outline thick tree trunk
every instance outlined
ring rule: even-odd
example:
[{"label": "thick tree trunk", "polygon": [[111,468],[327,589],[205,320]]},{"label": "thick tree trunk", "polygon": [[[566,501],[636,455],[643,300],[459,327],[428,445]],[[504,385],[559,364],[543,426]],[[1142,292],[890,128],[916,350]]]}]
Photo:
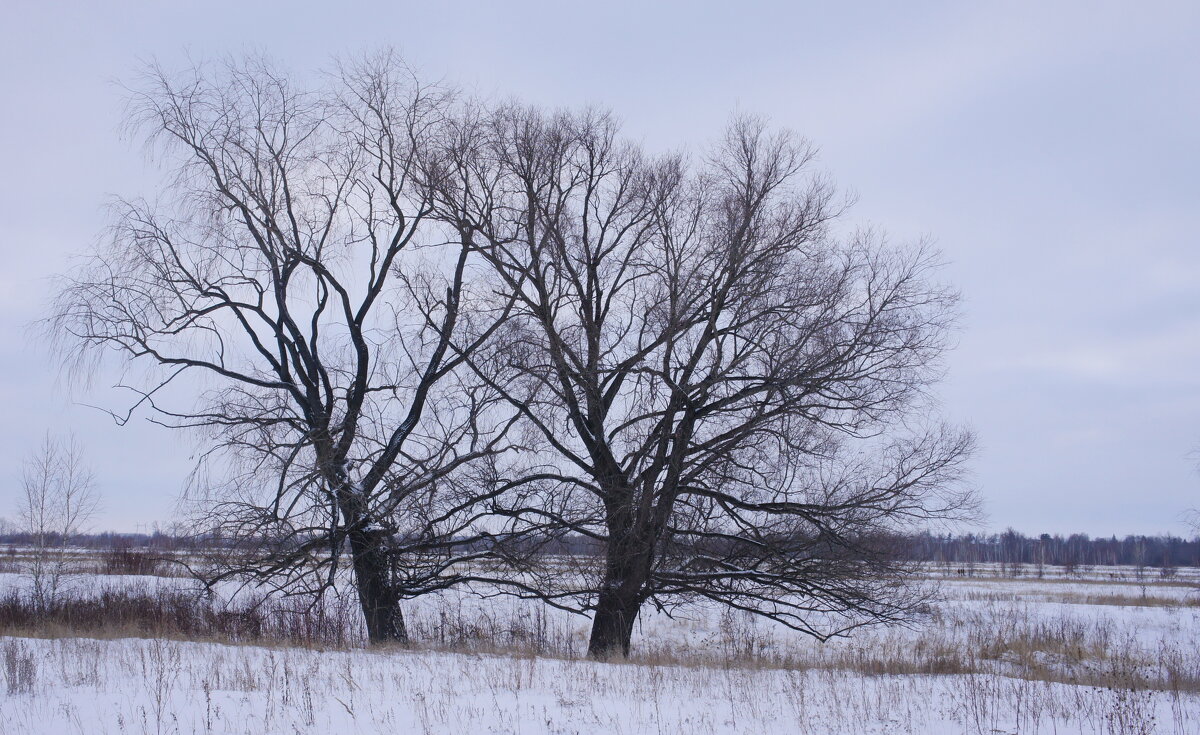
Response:
[{"label": "thick tree trunk", "polygon": [[618,590],[606,590],[600,594],[589,640],[588,656],[597,659],[607,659],[617,657],[624,657],[629,654],[633,627],[640,609],[641,601],[637,598],[624,595]]},{"label": "thick tree trunk", "polygon": [[604,576],[592,626],[588,652],[589,657],[600,659],[628,656],[633,627],[645,596],[645,589],[651,567],[651,556],[648,544],[636,536],[625,510],[626,506],[614,506],[609,513],[609,538],[606,552]]},{"label": "thick tree trunk", "polygon": [[358,594],[367,629],[370,644],[393,643],[407,644],[408,637],[400,605],[400,597],[392,579],[391,563],[381,534],[367,531],[350,534],[350,544]]}]

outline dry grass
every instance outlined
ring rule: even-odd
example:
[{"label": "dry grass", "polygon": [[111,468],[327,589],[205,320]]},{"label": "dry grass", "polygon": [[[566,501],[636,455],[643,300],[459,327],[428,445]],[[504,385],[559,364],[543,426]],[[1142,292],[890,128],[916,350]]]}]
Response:
[{"label": "dry grass", "polygon": [[1053,603],[1124,607],[1200,608],[1200,597],[1190,596],[1183,597],[1151,594],[1147,595],[1119,593],[1088,594],[1075,591],[1049,590],[1023,591],[1019,596],[1012,593],[984,592],[968,592],[964,599],[986,601],[1011,601],[1017,599],[1031,600]]},{"label": "dry grass", "polygon": [[12,591],[0,598],[0,635],[45,638],[89,637],[102,638],[132,637],[262,644],[277,644],[313,647],[348,647],[355,638],[355,618],[345,605],[310,605],[275,603],[259,598],[235,604],[226,604],[183,590],[163,590],[144,592],[116,589],[104,589],[92,594],[64,596],[44,608],[37,607],[28,597]]},{"label": "dry grass", "polygon": [[[1149,643],[1138,641],[1133,625],[1112,617],[1046,612],[1028,599],[1110,607],[1195,609],[1194,601],[1152,595],[1090,594],[1061,590],[1050,596],[1039,590],[1020,589],[1025,602],[1013,603],[1014,594],[969,592],[970,605],[940,606],[915,631],[876,629],[824,645],[788,634],[747,615],[724,612],[717,619],[698,617],[702,638],[684,646],[678,637],[655,635],[659,627],[645,628],[635,643],[635,653],[622,663],[640,666],[772,672],[839,672],[865,676],[994,676],[1033,682],[1067,684],[1112,691],[1169,692],[1175,697],[1200,693],[1200,654],[1185,642],[1165,638]],[[48,611],[39,611],[13,591],[0,599],[0,635],[64,639],[79,636],[107,639],[129,637],[350,650],[365,645],[353,598],[332,598],[319,605],[253,599],[227,605],[167,586],[156,591],[106,590],[67,598]],[[585,647],[586,619],[550,613],[546,608],[448,598],[435,605],[410,608],[407,623],[416,643],[409,650],[498,655],[514,659],[579,660]]]},{"label": "dry grass", "polygon": [[949,732],[994,735],[998,733],[1158,733],[1181,735],[1198,731],[1200,713],[1195,696],[1125,686],[1106,688],[1055,684],[997,675],[917,676],[870,676],[830,669],[782,672],[762,669],[634,664],[611,665],[547,658],[441,654],[424,651],[319,651],[301,648],[270,649],[183,643],[156,639],[133,641],[58,640],[18,641],[0,641],[4,660],[31,662],[11,695],[0,704],[4,724],[23,733],[101,732],[128,733],[395,732],[607,733],[629,735],[636,733],[904,733]]},{"label": "dry grass", "polygon": [[[1106,600],[1074,609],[1040,607],[1046,596],[1023,581],[1014,594],[998,594],[939,605],[917,629],[874,629],[821,645],[739,613],[703,611],[679,620],[646,619],[629,659],[608,664],[583,661],[586,621],[539,606],[448,595],[435,604],[409,606],[408,623],[417,644],[402,650],[364,649],[352,599],[335,598],[318,607],[255,600],[227,606],[162,584],[153,592],[147,579],[143,590],[78,589],[74,598],[41,617],[14,593],[0,599],[0,634],[55,639],[0,642],[8,702],[2,716],[32,732],[70,731],[71,722],[44,724],[39,713],[68,711],[78,686],[109,693],[96,706],[116,708],[110,732],[199,732],[330,731],[352,727],[395,732],[461,732],[495,718],[497,731],[548,732],[776,732],[908,732],[945,731],[994,735],[999,732],[1187,733],[1200,731],[1200,654],[1178,632],[1191,630],[1192,608],[1159,594],[1163,605],[1149,608],[1139,596],[1058,592]],[[1176,619],[1180,625],[1149,636],[1139,621]],[[204,702],[192,721],[179,714],[180,702]],[[190,640],[244,644],[229,649]],[[141,641],[96,640],[131,636]]]},{"label": "dry grass", "polygon": [[[741,668],[763,670],[836,670],[868,675],[950,675],[996,673],[1033,680],[1120,687],[1133,677],[1139,688],[1200,692],[1200,668],[1193,655],[1161,650],[1149,652],[1129,641],[1127,632],[1104,620],[1087,622],[1065,615],[1032,617],[1023,615],[1001,600],[988,597],[986,605],[950,614],[937,612],[914,632],[899,630],[868,631],[850,640],[823,645],[803,639],[781,637],[780,631],[745,614],[721,613],[713,636],[704,645],[682,646],[675,639],[643,634],[627,663],[658,666]],[[107,589],[65,596],[48,609],[39,610],[27,598],[13,591],[0,598],[0,635],[62,639],[79,636],[102,638],[133,637],[343,649],[365,645],[354,600],[347,597],[325,599],[321,604],[253,598],[232,605],[177,589],[164,588],[154,591]],[[583,619],[547,615],[546,608],[443,604],[409,613],[409,630],[419,650],[575,660],[583,653]],[[1124,595],[1099,596],[1108,604],[1118,605]]]}]

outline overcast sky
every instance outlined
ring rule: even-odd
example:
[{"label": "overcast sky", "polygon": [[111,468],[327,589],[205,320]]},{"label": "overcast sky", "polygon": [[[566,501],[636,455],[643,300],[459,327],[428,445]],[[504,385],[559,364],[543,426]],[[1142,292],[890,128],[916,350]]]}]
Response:
[{"label": "overcast sky", "polygon": [[442,78],[487,95],[512,95],[550,106],[602,105],[616,111],[630,135],[659,150],[701,145],[717,134],[733,110],[762,114],[819,145],[821,167],[859,198],[850,220],[882,227],[897,242],[930,237],[951,261],[946,275],[965,295],[963,330],[942,392],[946,413],[976,429],[981,446],[973,478],[987,500],[988,528],[1100,534],[1186,532],[1180,513],[1200,503],[1200,475],[1193,453],[1200,436],[1200,2],[873,3],[832,3],[482,2],[120,2],[72,4],[7,0],[0,35],[0,396],[0,517],[15,515],[21,461],[46,431],[76,431],[97,470],[105,506],[96,527],[131,531],[169,520],[194,447],[143,420],[118,429],[100,412],[80,405],[115,400],[109,392],[72,390],[56,379],[55,367],[26,327],[45,311],[50,277],[98,239],[106,196],[148,194],[155,175],[137,145],[121,137],[122,81],[132,78],[141,60],[157,57],[169,67],[185,60],[261,49],[300,73],[323,67],[333,55],[394,46],[429,78]]}]

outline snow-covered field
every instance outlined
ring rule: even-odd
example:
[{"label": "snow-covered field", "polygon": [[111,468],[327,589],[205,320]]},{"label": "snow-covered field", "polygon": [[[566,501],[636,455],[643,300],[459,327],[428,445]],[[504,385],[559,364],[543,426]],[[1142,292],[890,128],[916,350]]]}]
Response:
[{"label": "snow-covered field", "polygon": [[[914,629],[868,629],[823,645],[744,615],[701,608],[644,616],[634,637],[635,658],[626,664],[581,661],[588,620],[505,598],[482,599],[456,593],[410,605],[409,622],[426,643],[409,650],[323,650],[128,638],[1,638],[4,684],[0,691],[0,732],[7,733],[698,733],[1200,733],[1200,610],[1192,585],[1196,570],[1183,570],[1175,579],[1133,578],[1128,570],[1092,570],[1089,577],[947,577],[942,584],[942,599]],[[74,593],[87,594],[89,585],[183,584],[182,580],[94,576],[78,583]],[[0,575],[0,589],[22,583],[16,575]]]}]

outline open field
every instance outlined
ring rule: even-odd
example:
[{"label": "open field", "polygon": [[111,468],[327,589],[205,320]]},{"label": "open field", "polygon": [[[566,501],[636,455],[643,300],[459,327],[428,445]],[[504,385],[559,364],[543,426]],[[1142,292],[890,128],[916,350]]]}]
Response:
[{"label": "open field", "polygon": [[[0,719],[7,733],[227,733],[300,732],[690,733],[1200,733],[1200,608],[1194,586],[1198,570],[1183,569],[1170,579],[1125,568],[1096,568],[1074,576],[1050,572],[1003,578],[996,569],[963,576],[929,567],[929,577],[940,584],[940,599],[913,628],[863,629],[823,644],[742,614],[701,607],[645,614],[635,633],[633,658],[624,663],[582,661],[588,620],[532,603],[453,592],[411,603],[406,611],[417,644],[409,649],[363,650],[350,639],[339,644],[317,635],[274,636],[263,627],[188,632],[111,620],[82,631],[63,626],[10,625],[0,642],[4,682],[0,692]],[[99,575],[71,579],[70,597],[93,600],[105,590],[162,599],[190,584],[181,578]],[[0,597],[21,590],[25,578],[0,573]],[[327,605],[335,620],[354,620],[349,600]]]}]

